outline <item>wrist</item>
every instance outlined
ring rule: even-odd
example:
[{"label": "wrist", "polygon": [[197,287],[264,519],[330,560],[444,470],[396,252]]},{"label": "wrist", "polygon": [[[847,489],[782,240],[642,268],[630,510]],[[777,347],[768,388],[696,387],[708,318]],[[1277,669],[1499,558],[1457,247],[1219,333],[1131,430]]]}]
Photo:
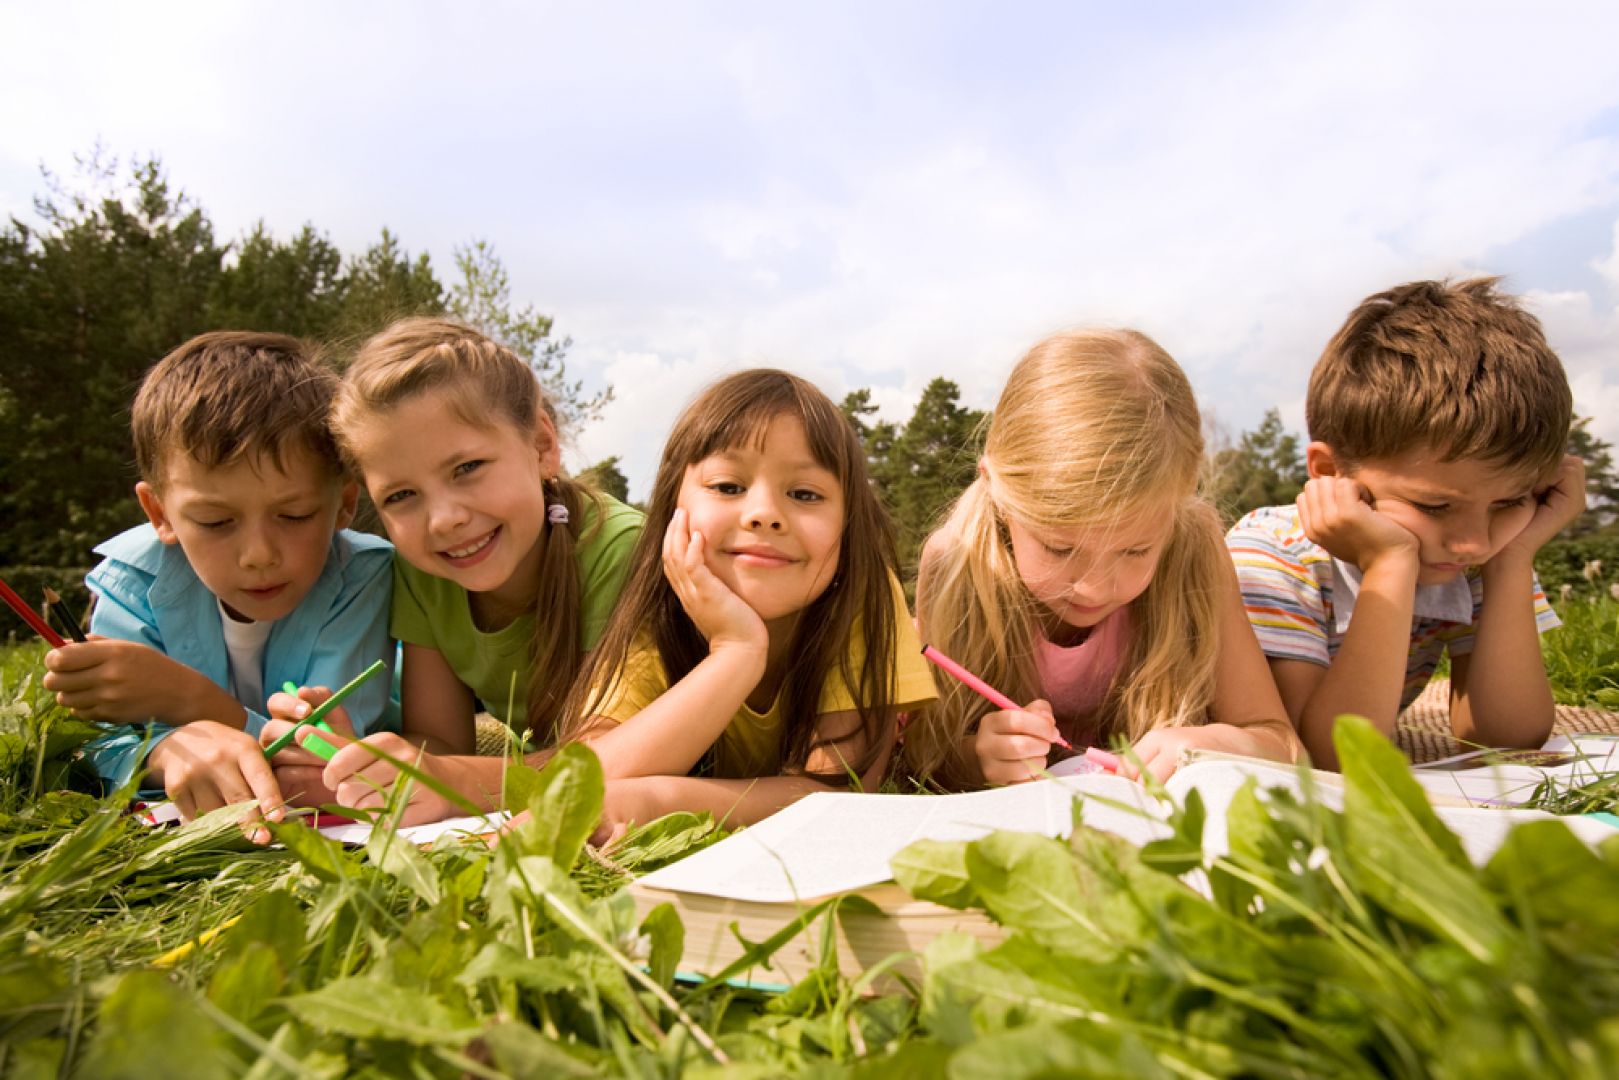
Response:
[{"label": "wrist", "polygon": [[1387,589],[1403,592],[1408,589],[1414,592],[1420,572],[1420,561],[1415,548],[1384,549],[1375,553],[1362,565],[1362,588]]},{"label": "wrist", "polygon": [[737,641],[718,639],[710,643],[709,660],[735,670],[740,678],[744,676],[750,677],[749,686],[763,677],[768,661],[768,642]]},{"label": "wrist", "polygon": [[1534,573],[1534,551],[1509,545],[1482,565],[1482,575],[1486,586],[1510,586],[1516,582],[1531,583]]},{"label": "wrist", "polygon": [[193,722],[201,720],[211,720],[238,730],[245,730],[247,715],[245,707],[227,692],[205,676],[189,668],[185,668],[191,680],[183,722]]}]

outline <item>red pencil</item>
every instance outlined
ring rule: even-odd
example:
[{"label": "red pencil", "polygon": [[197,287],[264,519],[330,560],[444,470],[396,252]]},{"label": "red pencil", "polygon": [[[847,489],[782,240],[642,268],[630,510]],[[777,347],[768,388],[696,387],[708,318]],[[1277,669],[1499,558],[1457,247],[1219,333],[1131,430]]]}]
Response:
[{"label": "red pencil", "polygon": [[61,637],[17,594],[0,578],[0,597],[36,632],[54,648],[65,646],[66,641]]}]

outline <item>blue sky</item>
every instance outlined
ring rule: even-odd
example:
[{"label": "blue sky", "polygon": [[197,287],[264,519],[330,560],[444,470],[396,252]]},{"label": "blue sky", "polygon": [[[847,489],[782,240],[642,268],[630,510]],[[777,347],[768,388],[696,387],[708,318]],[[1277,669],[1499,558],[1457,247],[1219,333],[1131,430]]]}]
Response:
[{"label": "blue sky", "polygon": [[723,370],[772,363],[811,375],[833,396],[869,384],[889,416],[902,419],[932,376],[956,379],[969,404],[987,408],[1015,357],[1046,332],[1082,324],[1134,325],[1158,338],[1187,368],[1210,415],[1233,436],[1275,404],[1297,428],[1308,367],[1345,313],[1366,293],[1416,277],[1500,272],[1539,312],[1598,433],[1619,443],[1619,71],[1615,4],[919,4],[463,5],[354,3],[46,5],[0,0],[0,39],[12,44],[0,76],[0,211],[27,216],[42,164],[61,172],[96,141],[122,158],[154,152],[230,238],[259,218],[283,236],[309,221],[355,252],[388,227],[449,277],[454,246],[488,238],[511,270],[515,295],[555,317],[576,374],[619,395],[601,422],[577,435],[577,463],[620,452],[639,492],[680,403]]}]

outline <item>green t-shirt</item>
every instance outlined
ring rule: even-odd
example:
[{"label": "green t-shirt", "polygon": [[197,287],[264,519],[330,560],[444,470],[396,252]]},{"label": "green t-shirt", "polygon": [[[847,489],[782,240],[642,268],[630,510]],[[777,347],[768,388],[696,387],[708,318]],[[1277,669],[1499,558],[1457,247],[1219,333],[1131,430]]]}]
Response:
[{"label": "green t-shirt", "polygon": [[[438,650],[461,681],[471,688],[486,709],[517,731],[524,730],[534,615],[523,615],[495,633],[485,633],[475,627],[466,591],[449,580],[426,573],[396,556],[390,632],[401,641]],[[582,649],[592,649],[603,632],[624,583],[630,555],[642,528],[644,514],[604,494],[600,527],[596,529],[597,511],[592,501],[586,498],[581,542],[576,551],[581,600],[580,641]]]}]

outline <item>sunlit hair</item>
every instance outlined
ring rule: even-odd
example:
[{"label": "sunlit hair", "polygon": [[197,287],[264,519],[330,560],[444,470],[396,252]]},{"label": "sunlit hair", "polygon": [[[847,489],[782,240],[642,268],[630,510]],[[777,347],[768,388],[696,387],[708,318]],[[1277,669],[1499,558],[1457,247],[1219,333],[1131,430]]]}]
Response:
[{"label": "sunlit hair", "polygon": [[205,333],[186,341],[156,363],[145,375],[132,407],[132,434],[140,477],[162,491],[171,455],[187,454],[208,469],[264,457],[284,473],[289,448],[302,447],[335,478],[342,472],[326,416],[338,378],[322,361],[315,346],[286,335],[232,331]]},{"label": "sunlit hair", "polygon": [[1445,461],[1475,459],[1539,476],[1553,468],[1564,455],[1572,414],[1572,396],[1562,364],[1547,343],[1539,322],[1512,297],[1497,290],[1498,278],[1482,277],[1459,282],[1421,281],[1404,284],[1369,297],[1354,310],[1326,348],[1312,373],[1306,400],[1306,420],[1311,439],[1328,444],[1341,464],[1349,467],[1418,450],[1432,450]]},{"label": "sunlit hair", "polygon": [[[1230,571],[1217,514],[1197,489],[1204,455],[1199,413],[1190,384],[1177,363],[1147,336],[1131,330],[1085,330],[1056,335],[1037,344],[1015,366],[989,422],[982,469],[925,548],[917,604],[923,638],[1023,703],[1042,696],[1035,661],[1040,606],[1019,577],[1005,523],[1009,520],[1037,529],[1109,528],[1136,514],[1170,514],[1173,526],[1149,586],[1130,606],[1133,639],[1097,718],[1102,738],[1121,735],[1133,742],[1152,728],[1202,723],[1213,694],[1220,586]],[[906,733],[906,766],[916,775],[948,774],[951,752],[992,706],[953,681],[940,679],[940,705]]]},{"label": "sunlit hair", "polygon": [[[400,405],[424,394],[437,393],[462,423],[487,430],[498,424],[510,425],[532,444],[537,440],[541,410],[555,420],[555,407],[545,396],[532,369],[509,348],[458,322],[434,317],[411,317],[396,322],[364,343],[345,373],[333,404],[332,425],[345,458],[362,478],[365,464],[356,458],[349,438],[358,426],[372,418],[387,419]],[[568,507],[570,521],[566,525],[549,524],[540,532],[540,584],[534,601],[535,623],[526,701],[528,727],[542,743],[554,740],[567,691],[584,658],[580,638],[581,598],[575,555],[583,527],[585,504],[600,497],[578,481],[562,475],[544,479],[532,498]]]},{"label": "sunlit hair", "polygon": [[[625,589],[599,645],[576,687],[567,711],[573,736],[579,734],[622,676],[630,653],[650,635],[672,687],[708,654],[708,645],[685,611],[664,574],[660,553],[687,469],[709,457],[742,446],[760,447],[770,423],[786,415],[800,421],[815,462],[836,476],[843,493],[846,513],[834,579],[798,620],[787,653],[792,660],[781,689],[785,713],[781,758],[785,771],[802,772],[813,749],[832,749],[846,767],[826,777],[840,782],[865,773],[892,744],[896,628],[891,581],[897,562],[891,523],[868,481],[864,452],[852,427],[834,403],[808,381],[783,371],[760,369],[729,375],[705,390],[676,421],[658,468],[643,531],[632,556]],[[822,688],[834,671],[839,671],[859,704],[861,752],[852,758],[841,743],[853,733],[841,733],[832,744],[815,742],[815,725]],[[848,645],[857,624],[863,631],[867,651],[858,671],[852,668]]]}]

